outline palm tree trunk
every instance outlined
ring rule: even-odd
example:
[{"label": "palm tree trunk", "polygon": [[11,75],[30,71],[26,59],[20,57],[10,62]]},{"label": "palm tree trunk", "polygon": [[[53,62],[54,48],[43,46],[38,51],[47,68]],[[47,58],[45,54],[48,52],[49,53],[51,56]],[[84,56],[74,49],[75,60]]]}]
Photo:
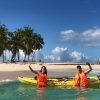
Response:
[{"label": "palm tree trunk", "polygon": [[4,62],[4,50],[3,52],[3,64]]},{"label": "palm tree trunk", "polygon": [[12,57],[11,58],[11,62],[15,62],[16,53],[13,53]]},{"label": "palm tree trunk", "polygon": [[23,62],[27,61],[26,60],[26,52],[25,55]]},{"label": "palm tree trunk", "polygon": [[34,59],[35,51],[37,50],[33,51],[32,61],[33,63]]},{"label": "palm tree trunk", "polygon": [[14,53],[11,58],[11,62],[14,62]]},{"label": "palm tree trunk", "polygon": [[29,54],[28,56],[28,63],[29,61]]},{"label": "palm tree trunk", "polygon": [[6,52],[7,50],[5,48],[5,62],[6,60]]},{"label": "palm tree trunk", "polygon": [[19,50],[17,54],[18,58],[18,63],[20,60]]}]

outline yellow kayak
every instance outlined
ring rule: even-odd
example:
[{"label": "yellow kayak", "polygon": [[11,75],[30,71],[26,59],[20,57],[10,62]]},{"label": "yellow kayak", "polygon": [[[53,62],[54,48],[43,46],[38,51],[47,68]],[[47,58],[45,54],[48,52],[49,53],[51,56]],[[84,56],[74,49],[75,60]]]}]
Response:
[{"label": "yellow kayak", "polygon": [[[47,85],[48,86],[59,86],[66,87],[73,86],[74,82],[74,79],[73,78],[69,78],[64,80],[59,78],[48,78]],[[88,78],[89,82],[88,88],[89,87],[100,88],[100,77],[96,76],[92,77],[90,77]],[[37,81],[38,80],[33,79],[35,78],[23,77],[18,77],[18,79],[21,83],[30,84],[36,85]]]}]

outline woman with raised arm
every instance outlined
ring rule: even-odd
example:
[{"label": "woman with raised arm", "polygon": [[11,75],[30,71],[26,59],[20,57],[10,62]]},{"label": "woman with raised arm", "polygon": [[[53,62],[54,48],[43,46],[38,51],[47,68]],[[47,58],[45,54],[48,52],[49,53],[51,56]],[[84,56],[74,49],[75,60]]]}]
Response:
[{"label": "woman with raised arm", "polygon": [[87,74],[90,73],[92,71],[92,67],[91,67],[90,63],[85,63],[89,66],[89,70],[87,71],[83,71],[80,65],[77,66],[77,71],[75,77],[75,81],[74,86],[81,86],[81,85],[85,87],[87,86],[89,82],[88,83]]},{"label": "woman with raised arm", "polygon": [[34,74],[37,74],[37,86],[42,87],[46,87],[47,81],[47,70],[45,66],[42,66],[39,72],[34,70],[31,68],[31,64],[30,63],[29,68]]}]

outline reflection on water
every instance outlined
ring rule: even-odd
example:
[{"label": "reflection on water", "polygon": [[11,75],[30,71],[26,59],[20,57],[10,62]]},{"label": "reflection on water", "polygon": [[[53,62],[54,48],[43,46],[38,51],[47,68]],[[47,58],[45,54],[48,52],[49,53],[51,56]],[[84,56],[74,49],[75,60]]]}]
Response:
[{"label": "reflection on water", "polygon": [[46,89],[46,87],[37,87],[36,91],[37,95],[36,95],[39,100],[47,100],[45,95]]},{"label": "reflection on water", "polygon": [[76,89],[69,88],[49,87],[43,88],[45,87],[39,88],[38,87],[31,85],[24,85],[17,82],[12,82],[14,83],[8,83],[0,85],[0,100],[100,100],[100,89],[94,89],[78,88],[74,88]]},{"label": "reflection on water", "polygon": [[42,93],[46,91],[46,87],[37,87],[36,93],[37,92],[38,93]]},{"label": "reflection on water", "polygon": [[80,93],[87,92],[87,88],[85,87],[76,87],[76,88],[79,94]]},{"label": "reflection on water", "polygon": [[88,91],[87,88],[83,87],[78,87],[77,89],[78,93],[77,94],[78,96],[76,100],[87,100],[85,96],[81,96],[81,94],[83,94]]},{"label": "reflection on water", "polygon": [[88,100],[84,97],[79,97],[75,100]]}]

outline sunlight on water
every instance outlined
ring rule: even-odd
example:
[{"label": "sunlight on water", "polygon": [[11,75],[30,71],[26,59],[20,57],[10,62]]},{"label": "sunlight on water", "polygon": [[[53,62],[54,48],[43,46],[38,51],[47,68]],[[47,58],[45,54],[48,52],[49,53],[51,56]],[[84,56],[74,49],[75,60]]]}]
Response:
[{"label": "sunlight on water", "polygon": [[100,89],[91,89],[83,90],[67,88],[53,87],[39,88],[35,86],[29,85],[24,85],[16,81],[17,82],[8,82],[0,84],[0,100],[99,100],[100,98]]}]

